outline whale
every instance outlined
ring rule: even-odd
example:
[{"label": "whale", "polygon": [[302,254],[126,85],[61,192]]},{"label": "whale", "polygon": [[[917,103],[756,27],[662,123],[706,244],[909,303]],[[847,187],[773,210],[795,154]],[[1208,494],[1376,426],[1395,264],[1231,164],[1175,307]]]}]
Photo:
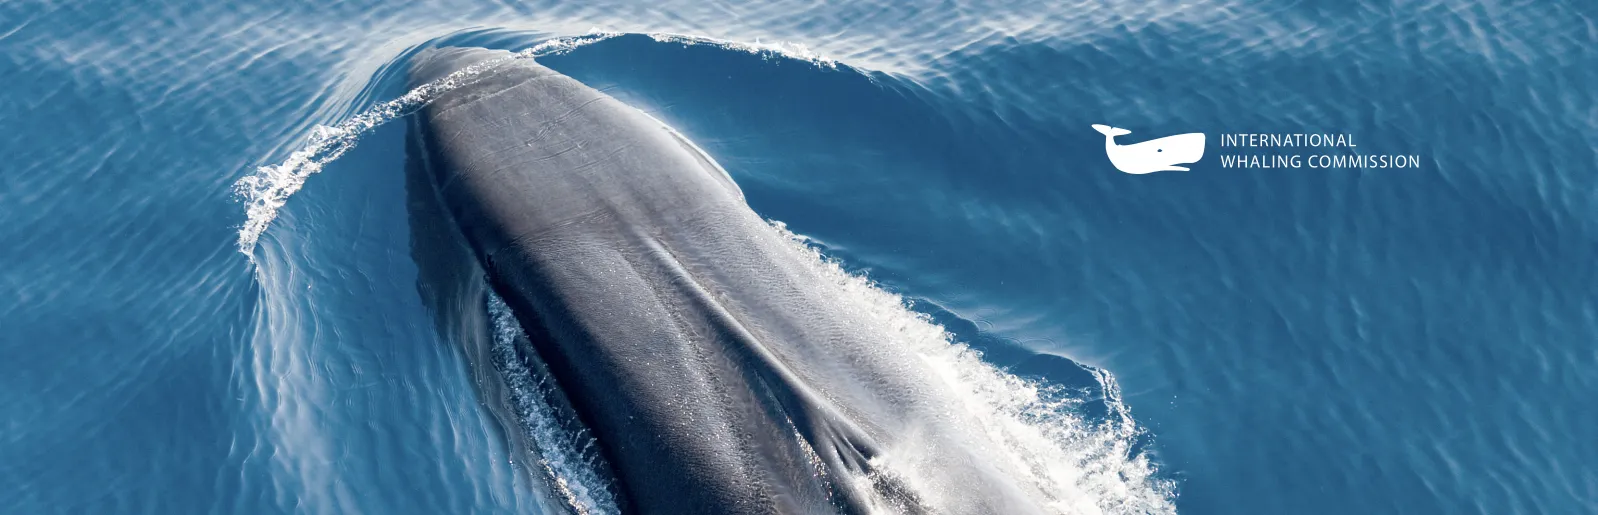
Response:
[{"label": "whale", "polygon": [[[755,212],[730,174],[690,139],[647,113],[530,59],[481,48],[433,48],[413,56],[409,72],[413,86],[488,67],[409,115],[409,156],[438,209],[412,214],[454,229],[462,256],[481,272],[431,276],[481,277],[526,333],[527,359],[539,361],[607,463],[622,512],[671,514],[872,513],[1048,513],[1076,511],[1069,493],[1037,478],[1076,476],[1058,472],[1069,463],[1042,462],[1048,454],[1006,451],[1044,437],[997,423],[994,416],[965,408],[950,372],[934,367],[933,352],[896,351],[894,326],[844,298],[853,294],[790,237]],[[419,245],[421,251],[444,253],[442,238]],[[437,290],[481,293],[481,286],[458,285]]]},{"label": "whale", "polygon": [[1131,174],[1145,174],[1162,171],[1189,171],[1189,168],[1176,165],[1194,163],[1202,158],[1205,147],[1205,135],[1201,133],[1188,133],[1164,137],[1128,145],[1116,144],[1115,137],[1130,134],[1129,130],[1094,123],[1092,128],[1104,135],[1106,152],[1113,166],[1123,172]]}]

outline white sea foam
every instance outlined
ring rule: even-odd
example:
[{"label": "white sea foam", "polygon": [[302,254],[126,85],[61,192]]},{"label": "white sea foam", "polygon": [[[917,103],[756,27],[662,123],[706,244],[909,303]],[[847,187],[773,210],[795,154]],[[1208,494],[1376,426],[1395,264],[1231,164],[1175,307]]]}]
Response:
[{"label": "white sea foam", "polygon": [[523,359],[517,349],[517,340],[524,337],[524,331],[501,298],[490,292],[487,305],[494,329],[491,357],[509,392],[515,417],[536,456],[536,467],[528,466],[529,473],[541,473],[555,495],[578,515],[616,514],[620,511],[602,473],[605,467],[594,458],[586,457],[582,450],[595,445],[591,436],[562,422],[560,411],[547,400],[559,393],[545,372],[536,369]]},{"label": "white sea foam", "polygon": [[[899,360],[925,378],[946,406],[960,410],[951,420],[974,441],[998,443],[984,449],[984,460],[1041,495],[1048,512],[1066,514],[1174,513],[1174,482],[1158,477],[1149,456],[1137,450],[1136,440],[1142,433],[1122,401],[1118,384],[1106,370],[1093,369],[1108,412],[1102,421],[1083,416],[1080,407],[1089,399],[1083,393],[1013,376],[981,360],[980,354],[957,342],[943,327],[909,308],[904,299],[874,285],[867,278],[849,273],[776,221],[772,225],[790,243],[790,247],[823,283],[836,302],[847,304],[879,339],[883,357]],[[915,489],[919,495],[938,496],[939,488],[921,479],[918,466],[937,460],[923,455],[925,448],[912,445],[891,449],[872,463]]]},{"label": "white sea foam", "polygon": [[467,67],[442,78],[418,87],[395,99],[381,103],[333,126],[319,125],[313,128],[304,145],[278,164],[259,167],[254,173],[235,182],[235,192],[246,205],[247,219],[238,232],[238,247],[245,255],[251,255],[258,239],[276,217],[279,210],[293,194],[299,191],[308,177],[319,172],[329,163],[337,159],[353,148],[361,136],[386,123],[419,110],[443,93],[473,82],[485,72],[511,60],[541,57],[561,53],[617,35],[613,33],[595,32],[588,35],[550,40],[502,59],[490,60]]},{"label": "white sea foam", "polygon": [[804,44],[786,41],[764,42],[758,39],[751,43],[733,41],[704,36],[658,33],[652,33],[647,35],[656,41],[676,43],[687,45],[704,45],[768,56],[779,56],[808,62],[828,68],[836,68],[838,61],[813,51]]}]

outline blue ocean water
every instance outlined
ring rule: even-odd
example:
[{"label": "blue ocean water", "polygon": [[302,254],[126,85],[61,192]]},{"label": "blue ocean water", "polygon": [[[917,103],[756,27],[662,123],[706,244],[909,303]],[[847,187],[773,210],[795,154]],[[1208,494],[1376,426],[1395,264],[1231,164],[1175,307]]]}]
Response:
[{"label": "blue ocean water", "polygon": [[[742,187],[752,207],[983,354],[986,362],[1067,395],[1056,419],[1040,422],[1072,473],[1070,512],[1301,513],[1584,513],[1597,511],[1598,277],[1598,101],[1598,9],[1588,2],[1136,2],[484,3],[456,1],[249,4],[24,1],[0,8],[0,359],[0,504],[9,513],[561,513],[614,507],[599,459],[551,405],[534,369],[476,376],[469,356],[442,320],[494,307],[430,305],[412,249],[419,217],[405,179],[404,111],[427,96],[405,90],[407,59],[425,47],[465,45],[536,51],[538,61],[630,103],[673,126],[716,158]],[[1348,133],[1362,153],[1419,155],[1418,169],[1223,168],[1223,154],[1345,153],[1348,149],[1234,149],[1220,146],[1222,133]],[[1186,171],[1131,176],[1114,170],[1094,123],[1131,129],[1124,143],[1191,131],[1209,136],[1205,158]],[[501,421],[483,407],[478,381],[525,383],[518,420]],[[505,432],[532,433],[540,463],[521,463]],[[544,476],[566,479],[565,489],[541,487]]]}]

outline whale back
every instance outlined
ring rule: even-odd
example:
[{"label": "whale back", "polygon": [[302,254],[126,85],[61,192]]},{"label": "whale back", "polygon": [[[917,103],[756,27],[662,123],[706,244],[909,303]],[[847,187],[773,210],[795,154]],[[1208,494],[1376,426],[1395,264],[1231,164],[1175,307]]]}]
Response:
[{"label": "whale back", "polygon": [[[628,510],[644,513],[865,513],[869,512],[1038,513],[1037,501],[1051,495],[1014,480],[982,458],[996,444],[983,433],[957,430],[975,421],[952,422],[946,394],[911,357],[882,352],[884,335],[871,331],[870,319],[837,301],[842,295],[788,240],[750,209],[720,166],[675,132],[630,106],[524,58],[503,63],[482,79],[444,93],[419,113],[413,126],[421,155],[443,203],[497,292],[529,335],[531,345],[613,466]],[[413,74],[433,78],[450,71],[449,62],[484,62],[481,50],[430,55]],[[884,468],[897,451],[916,455],[915,484]]]}]

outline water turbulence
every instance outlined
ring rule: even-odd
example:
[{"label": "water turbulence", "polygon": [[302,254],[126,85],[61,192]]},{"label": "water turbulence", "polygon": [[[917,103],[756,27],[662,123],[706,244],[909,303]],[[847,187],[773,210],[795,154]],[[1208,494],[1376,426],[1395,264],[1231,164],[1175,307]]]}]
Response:
[{"label": "water turbulence", "polygon": [[[440,330],[487,333],[464,337],[484,394],[529,474],[563,510],[583,514],[659,509],[670,494],[737,512],[772,506],[855,513],[1173,513],[1174,484],[1158,477],[1110,374],[1094,371],[1103,399],[1001,371],[897,296],[844,269],[781,224],[762,220],[749,211],[735,185],[700,149],[668,128],[669,136],[647,135],[642,142],[673,141],[671,151],[718,174],[691,177],[736,196],[738,211],[662,215],[655,207],[625,207],[573,197],[511,198],[551,210],[594,205],[619,209],[622,218],[644,212],[670,222],[658,227],[624,227],[596,238],[636,246],[616,256],[584,239],[519,239],[487,245],[479,209],[491,209],[494,199],[462,206],[458,183],[443,172],[433,177],[448,208],[412,212],[413,217],[453,218],[481,261],[440,258],[458,270],[422,280],[443,299],[475,310]],[[605,39],[608,34],[559,40],[463,67],[331,128],[319,126],[305,148],[237,183],[248,204],[248,220],[239,232],[239,247],[247,254],[289,196],[378,124],[413,113],[441,116],[465,102],[438,108],[433,102],[497,80],[504,69],[538,67],[526,59]],[[584,105],[509,127],[505,139],[553,137]],[[613,221],[611,214],[592,214],[552,224],[555,231]],[[655,286],[650,295],[609,298],[607,294],[627,291],[630,273]],[[423,152],[433,167],[461,165],[436,149]],[[662,335],[664,344],[603,338],[607,335]],[[659,327],[597,327],[634,318],[657,321]],[[1102,400],[1110,417],[1088,416],[1082,407]],[[722,490],[705,493],[672,488],[698,481]],[[427,250],[417,243],[418,264],[428,276]],[[660,124],[640,111],[621,120]],[[623,142],[606,159],[638,150]],[[721,349],[682,350],[678,345],[723,345]],[[549,161],[577,147],[545,150]],[[722,45],[729,50],[760,51],[761,46]],[[581,312],[581,307],[602,305],[614,312]],[[696,238],[720,249],[685,246]],[[620,376],[620,381],[595,378],[594,371]],[[686,455],[685,469],[671,470]],[[747,262],[729,254],[755,255]]]},{"label": "water turbulence", "polygon": [[[353,148],[362,136],[380,126],[415,112],[446,92],[470,84],[498,66],[515,59],[530,59],[563,53],[621,35],[613,32],[596,31],[585,35],[553,39],[501,58],[476,64],[412,89],[400,97],[369,108],[345,121],[332,125],[318,125],[313,128],[304,145],[277,164],[259,166],[255,172],[240,179],[234,185],[235,194],[246,204],[246,220],[238,230],[238,247],[243,254],[251,255],[259,238],[269,226],[287,200],[302,188],[306,179]],[[823,67],[835,67],[837,62],[800,45],[781,43],[742,43],[695,36],[668,34],[649,34],[653,40],[688,45],[708,45],[726,49],[806,61]]]},{"label": "water turbulence", "polygon": [[[938,423],[954,423],[952,429],[997,446],[975,449],[978,456],[1041,498],[1045,513],[1173,513],[1173,482],[1155,477],[1151,460],[1136,449],[1141,430],[1136,426],[1112,376],[1104,370],[1093,370],[1102,398],[1086,398],[1083,392],[1016,377],[982,361],[981,356],[925,316],[910,309],[905,300],[842,268],[778,222],[770,227],[786,241],[788,249],[822,280],[815,289],[830,293],[839,305],[859,315],[854,321],[878,338],[879,347],[870,353],[889,366],[925,376],[925,391],[914,394],[939,397],[947,411]],[[493,324],[492,363],[499,370],[534,462],[530,467],[574,513],[620,513],[606,463],[594,453],[594,439],[580,426],[544,365],[529,349],[526,333],[497,294],[487,292],[487,308]],[[917,442],[882,451],[869,465],[875,473],[857,480],[867,489],[900,488],[920,505],[948,504],[935,498],[948,487],[922,475],[923,466],[935,466],[940,459]],[[1099,420],[1083,415],[1081,407],[1089,401],[1101,401],[1110,415]],[[915,505],[873,505],[871,513],[921,512]]]},{"label": "water turbulence", "polygon": [[497,60],[477,64],[415,88],[398,98],[379,104],[335,125],[316,125],[304,145],[279,164],[261,166],[252,174],[244,177],[235,183],[235,192],[246,205],[246,220],[238,231],[238,245],[241,252],[251,256],[257,241],[289,198],[303,187],[305,180],[352,149],[361,136],[377,127],[414,112],[423,107],[443,93],[473,82],[482,74],[509,60],[528,59],[560,53],[615,36],[608,32],[551,40]]},{"label": "water turbulence", "polygon": [[547,487],[567,506],[579,514],[610,514],[620,512],[606,476],[608,466],[596,452],[593,440],[573,417],[569,406],[540,361],[529,355],[530,341],[503,300],[488,291],[486,305],[493,328],[491,351],[492,363],[503,379],[515,420],[506,428],[510,430],[520,427],[528,441],[539,472]]},{"label": "water turbulence", "polygon": [[[910,308],[903,298],[880,288],[866,278],[848,272],[777,222],[771,226],[803,266],[821,280],[815,289],[829,294],[845,310],[859,315],[851,321],[873,336],[878,346],[869,354],[883,361],[885,369],[899,367],[909,376],[923,378],[925,391],[916,393],[936,398],[945,411],[927,422],[943,424],[992,470],[1018,483],[1018,494],[1035,497],[1045,513],[1174,513],[1174,483],[1155,476],[1155,467],[1135,442],[1143,431],[1135,425],[1112,376],[1101,369],[1093,372],[1102,398],[1087,398],[1082,392],[1012,375],[982,360],[980,353],[955,340],[947,330]],[[913,438],[883,454],[876,465],[910,480],[919,495],[934,497],[957,490],[922,477],[941,457],[928,455],[927,449]],[[1089,401],[1102,401],[1111,417],[1085,417],[1081,408]],[[948,499],[930,504],[951,505]]]}]

